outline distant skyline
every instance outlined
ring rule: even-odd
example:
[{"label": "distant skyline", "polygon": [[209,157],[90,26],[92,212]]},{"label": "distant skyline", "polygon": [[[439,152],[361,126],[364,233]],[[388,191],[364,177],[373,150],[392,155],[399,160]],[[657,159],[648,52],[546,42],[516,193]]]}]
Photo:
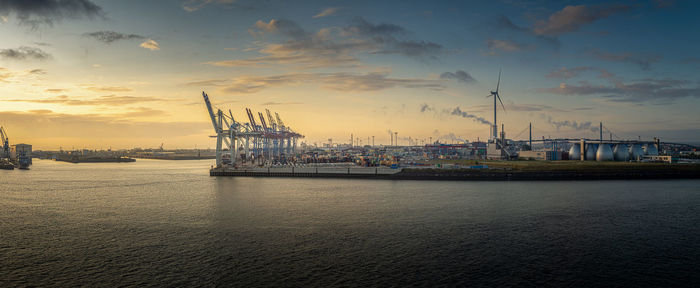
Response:
[{"label": "distant skyline", "polygon": [[598,137],[598,122],[604,122],[604,135],[630,139],[658,137],[670,142],[700,142],[700,39],[695,35],[700,29],[700,2],[679,0],[617,1],[284,1],[210,0],[155,1],[44,0],[40,1],[0,0],[0,125],[6,128],[12,143],[29,143],[38,149],[159,147],[162,142],[165,148],[214,147],[213,130],[200,93],[206,91],[216,106],[233,112],[238,121],[247,122],[245,109],[278,112],[285,123],[305,136],[306,143],[348,143],[351,133],[364,142],[375,135],[375,144],[389,144],[389,131],[397,132],[403,145],[408,139],[474,140],[489,138],[493,99],[485,97],[495,88],[499,69],[503,71],[500,92],[507,111],[499,110],[498,125],[504,124],[507,138],[526,139],[528,122],[533,124],[533,137]]}]

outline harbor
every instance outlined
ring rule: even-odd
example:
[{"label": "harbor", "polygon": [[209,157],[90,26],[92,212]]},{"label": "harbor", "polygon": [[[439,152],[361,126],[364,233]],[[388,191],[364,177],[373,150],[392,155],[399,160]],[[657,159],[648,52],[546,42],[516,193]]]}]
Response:
[{"label": "harbor", "polygon": [[304,142],[297,144],[304,136],[283,123],[279,114],[266,109],[265,114],[258,112],[257,117],[250,109],[246,108],[248,123],[236,119],[230,109],[225,113],[220,108],[214,109],[207,93],[201,92],[216,136],[215,164],[209,172],[209,176],[252,177],[304,177],[404,180],[608,180],[641,179],[700,179],[700,164],[693,159],[700,158],[698,147],[682,143],[664,142],[655,137],[648,140],[614,139],[611,131],[609,139],[604,139],[602,131],[610,131],[600,121],[598,129],[599,138],[552,138],[532,139],[533,126],[530,122],[521,133],[528,130],[529,139],[507,139],[504,124],[500,128],[496,123],[498,107],[506,108],[499,95],[500,73],[496,88],[490,95],[493,99],[494,125],[490,126],[491,138],[486,141],[467,142],[450,144],[433,141],[421,145],[421,141],[409,139],[408,145],[399,145],[397,132],[391,133],[391,145],[374,145],[374,136],[368,138],[363,146],[360,139],[351,134],[348,143],[333,143],[332,138],[322,146],[311,146]]}]

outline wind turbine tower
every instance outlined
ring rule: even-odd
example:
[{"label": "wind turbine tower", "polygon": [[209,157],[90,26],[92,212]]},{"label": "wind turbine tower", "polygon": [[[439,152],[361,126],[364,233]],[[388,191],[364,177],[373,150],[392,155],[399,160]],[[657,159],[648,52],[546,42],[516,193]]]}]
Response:
[{"label": "wind turbine tower", "polygon": [[499,92],[500,81],[501,75],[501,71],[499,68],[499,74],[498,78],[497,87],[495,91],[490,91],[490,95],[486,97],[493,97],[494,101],[494,119],[492,129],[492,138],[494,139],[498,139],[497,118],[497,102],[500,102],[504,111],[505,111],[505,107],[501,99]]}]

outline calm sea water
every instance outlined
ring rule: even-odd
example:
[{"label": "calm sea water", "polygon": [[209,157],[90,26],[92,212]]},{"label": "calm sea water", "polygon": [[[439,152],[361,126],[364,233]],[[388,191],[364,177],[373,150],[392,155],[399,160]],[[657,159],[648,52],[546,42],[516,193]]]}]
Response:
[{"label": "calm sea water", "polygon": [[454,182],[269,178],[217,178],[207,176],[211,161],[172,161],[140,160],[134,163],[72,164],[36,159],[31,171],[0,171],[0,286],[273,286],[277,287],[380,286],[696,286],[700,285],[700,181],[478,182]]}]

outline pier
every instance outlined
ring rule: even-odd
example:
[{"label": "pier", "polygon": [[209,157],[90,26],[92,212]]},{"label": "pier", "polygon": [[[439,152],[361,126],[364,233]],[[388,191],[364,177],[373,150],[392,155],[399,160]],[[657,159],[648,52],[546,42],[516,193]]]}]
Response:
[{"label": "pier", "polygon": [[210,176],[238,176],[261,177],[308,177],[331,178],[365,178],[387,179],[396,174],[400,173],[403,169],[395,169],[383,167],[258,167],[242,168],[218,167],[210,170]]}]

